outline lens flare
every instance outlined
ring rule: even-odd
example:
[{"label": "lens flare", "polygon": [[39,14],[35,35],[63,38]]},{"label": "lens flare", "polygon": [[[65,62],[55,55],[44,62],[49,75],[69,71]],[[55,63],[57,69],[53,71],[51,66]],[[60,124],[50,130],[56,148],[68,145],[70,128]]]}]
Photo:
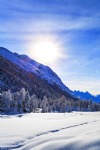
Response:
[{"label": "lens flare", "polygon": [[31,57],[35,59],[35,60],[40,62],[41,63],[46,64],[44,65],[49,65],[57,62],[57,61],[61,56],[62,58],[62,50],[61,46],[57,41],[57,40],[51,37],[45,36],[38,36],[40,37],[36,37],[33,41],[30,47],[31,47],[31,49],[29,53],[30,53]]}]

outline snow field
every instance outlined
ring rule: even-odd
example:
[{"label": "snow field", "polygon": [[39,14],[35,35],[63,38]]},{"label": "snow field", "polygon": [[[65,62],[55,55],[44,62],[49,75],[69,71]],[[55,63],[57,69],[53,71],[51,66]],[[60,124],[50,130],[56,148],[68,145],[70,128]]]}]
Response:
[{"label": "snow field", "polygon": [[37,113],[33,113],[21,115],[8,116],[4,115],[0,117],[0,144],[1,150],[7,149],[28,150],[100,150],[100,112],[73,112],[71,113]]}]

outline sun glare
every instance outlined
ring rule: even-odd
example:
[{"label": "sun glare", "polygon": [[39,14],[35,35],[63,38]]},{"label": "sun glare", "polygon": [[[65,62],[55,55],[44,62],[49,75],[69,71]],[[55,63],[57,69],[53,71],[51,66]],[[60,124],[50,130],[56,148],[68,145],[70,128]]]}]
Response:
[{"label": "sun glare", "polygon": [[55,63],[61,56],[62,55],[61,52],[61,48],[60,46],[57,42],[57,41],[49,37],[37,37],[32,44],[31,56],[33,56],[36,61],[40,61],[39,62],[44,64],[47,65]]}]

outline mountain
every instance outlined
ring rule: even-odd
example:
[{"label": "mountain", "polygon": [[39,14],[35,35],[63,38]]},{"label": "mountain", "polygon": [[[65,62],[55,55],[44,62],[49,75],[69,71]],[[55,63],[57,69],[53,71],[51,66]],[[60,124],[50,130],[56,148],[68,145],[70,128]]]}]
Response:
[{"label": "mountain", "polygon": [[46,66],[43,65],[30,58],[26,55],[20,55],[16,53],[13,53],[6,49],[7,48],[0,47],[1,64],[1,78],[0,85],[2,90],[10,89],[15,90],[17,90],[23,87],[24,87],[30,91],[31,92],[33,92],[34,91],[36,95],[43,95],[47,94],[47,96],[53,95],[54,96],[59,97],[63,95],[64,95],[67,97],[74,99],[74,98],[71,94],[71,92],[68,87],[65,86],[61,80],[57,75],[50,67]]},{"label": "mountain", "polygon": [[89,93],[90,92],[86,92],[76,91],[77,90],[73,91],[73,95],[81,99],[83,99],[90,100],[90,99],[94,101],[95,102],[100,102],[100,95],[95,96]]},{"label": "mountain", "polygon": [[72,91],[70,91],[68,87],[65,86],[61,80],[57,75],[50,67],[46,66],[43,65],[30,58],[26,55],[20,55],[16,53],[13,53],[6,49],[2,47],[0,47],[0,59],[1,63],[0,68],[0,94],[1,92],[0,99],[0,113],[19,113],[32,112],[36,112],[36,109],[41,109],[43,113],[44,112],[67,112],[80,110],[81,111],[99,111],[100,109],[100,105],[95,103],[91,104],[91,101],[84,101],[80,100],[76,97],[73,95]]}]

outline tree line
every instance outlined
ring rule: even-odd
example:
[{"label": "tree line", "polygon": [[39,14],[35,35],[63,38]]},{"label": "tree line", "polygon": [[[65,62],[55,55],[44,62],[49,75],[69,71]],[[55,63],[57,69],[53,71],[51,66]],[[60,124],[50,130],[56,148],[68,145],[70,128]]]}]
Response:
[{"label": "tree line", "polygon": [[43,98],[39,98],[33,93],[34,94],[30,94],[28,90],[25,90],[25,88],[23,88],[19,91],[15,92],[11,92],[11,90],[6,91],[2,91],[0,99],[0,111],[3,112],[13,112],[18,113],[35,112],[33,111],[37,108],[39,108],[43,111],[41,112],[63,112],[80,111],[100,111],[100,105],[99,103],[95,103],[91,100],[79,100],[81,99],[74,100],[70,98],[66,98],[63,94],[63,96],[59,98],[51,98],[44,95]]}]

